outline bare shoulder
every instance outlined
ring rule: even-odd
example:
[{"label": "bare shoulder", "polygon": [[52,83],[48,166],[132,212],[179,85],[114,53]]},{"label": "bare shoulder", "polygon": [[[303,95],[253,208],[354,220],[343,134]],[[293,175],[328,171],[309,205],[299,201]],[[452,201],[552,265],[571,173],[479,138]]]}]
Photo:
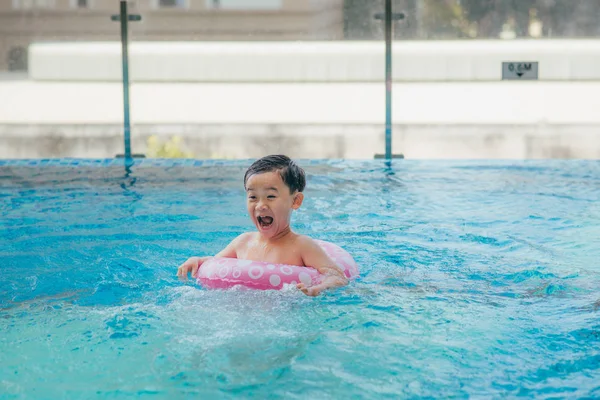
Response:
[{"label": "bare shoulder", "polygon": [[234,239],[234,241],[241,243],[247,242],[253,239],[255,235],[255,233],[253,232],[246,232],[241,234]]},{"label": "bare shoulder", "polygon": [[249,242],[251,242],[255,236],[253,232],[245,232],[236,237],[232,242],[232,245],[237,249],[247,246]]},{"label": "bare shoulder", "polygon": [[309,248],[313,248],[317,247],[320,248],[320,247],[316,241],[310,237],[305,235],[298,235],[296,239],[299,246]]},{"label": "bare shoulder", "polygon": [[247,232],[241,234],[231,241],[228,246],[216,255],[216,257],[237,257],[240,250],[247,246],[248,242],[252,239],[252,232]]},{"label": "bare shoulder", "polygon": [[306,256],[315,255],[321,256],[326,256],[325,252],[318,243],[317,241],[308,236],[304,235],[298,235],[297,240],[297,244],[301,251],[303,258]]},{"label": "bare shoulder", "polygon": [[336,275],[343,274],[342,270],[328,254],[322,248],[317,241],[307,236],[299,236],[297,239],[304,265],[317,269],[320,273],[325,274],[330,273],[333,269]]}]

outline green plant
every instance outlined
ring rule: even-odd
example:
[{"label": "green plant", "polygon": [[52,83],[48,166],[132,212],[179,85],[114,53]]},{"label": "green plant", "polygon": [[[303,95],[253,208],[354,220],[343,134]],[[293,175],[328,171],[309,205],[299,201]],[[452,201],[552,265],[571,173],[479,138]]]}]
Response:
[{"label": "green plant", "polygon": [[181,149],[181,137],[174,135],[167,142],[162,143],[156,135],[151,135],[147,141],[147,156],[151,158],[192,158],[195,156],[190,152],[186,152]]}]

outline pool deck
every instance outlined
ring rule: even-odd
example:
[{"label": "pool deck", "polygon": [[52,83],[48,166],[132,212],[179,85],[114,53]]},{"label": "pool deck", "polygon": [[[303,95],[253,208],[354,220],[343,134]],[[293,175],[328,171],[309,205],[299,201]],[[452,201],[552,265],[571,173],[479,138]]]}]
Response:
[{"label": "pool deck", "polygon": [[[134,83],[131,88],[131,112],[135,151],[145,151],[145,141],[152,133],[162,137],[180,135],[187,149],[202,158],[218,157],[245,158],[272,151],[285,151],[298,157],[335,158],[370,158],[383,151],[383,126],[385,114],[384,84],[366,83],[265,83],[261,84],[191,83]],[[599,158],[600,151],[600,82],[514,82],[440,83],[394,83],[393,115],[394,123],[394,151],[403,153],[410,158]],[[24,79],[0,79],[0,158],[53,157],[110,157],[121,151],[122,89],[119,83],[40,82]]]}]

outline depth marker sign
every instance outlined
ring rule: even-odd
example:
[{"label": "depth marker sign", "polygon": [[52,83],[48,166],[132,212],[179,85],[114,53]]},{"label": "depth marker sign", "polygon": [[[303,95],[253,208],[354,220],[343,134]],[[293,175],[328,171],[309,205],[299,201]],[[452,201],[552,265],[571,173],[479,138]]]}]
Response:
[{"label": "depth marker sign", "polygon": [[539,62],[502,62],[502,80],[538,80]]}]

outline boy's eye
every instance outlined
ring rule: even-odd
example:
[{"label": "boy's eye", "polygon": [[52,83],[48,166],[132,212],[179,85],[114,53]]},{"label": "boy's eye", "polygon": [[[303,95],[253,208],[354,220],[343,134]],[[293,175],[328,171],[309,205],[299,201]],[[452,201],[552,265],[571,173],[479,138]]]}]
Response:
[{"label": "boy's eye", "polygon": [[275,198],[277,196],[271,195],[269,195],[268,198],[271,199]]},{"label": "boy's eye", "polygon": [[254,196],[251,196],[247,197],[251,200],[253,200],[257,198]]}]

